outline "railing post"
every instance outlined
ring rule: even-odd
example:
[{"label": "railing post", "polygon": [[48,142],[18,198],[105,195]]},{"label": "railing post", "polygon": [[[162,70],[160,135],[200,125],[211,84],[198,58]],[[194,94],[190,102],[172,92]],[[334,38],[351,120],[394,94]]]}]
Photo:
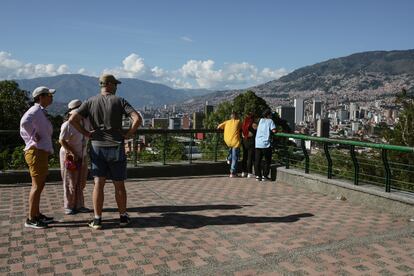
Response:
[{"label": "railing post", "polygon": [[324,150],[328,165],[328,170],[327,175],[328,179],[332,179],[332,161],[329,151],[329,144],[326,142],[324,142]]},{"label": "railing post", "polygon": [[305,159],[305,173],[308,174],[309,174],[309,155],[306,149],[305,140],[301,139],[301,146]]},{"label": "railing post", "polygon": [[138,156],[137,150],[138,152],[138,146],[137,144],[138,140],[135,135],[132,141],[133,145],[132,146],[134,154],[134,158],[133,163],[134,161],[134,167],[137,167],[137,161],[138,157],[137,154]]},{"label": "railing post", "polygon": [[354,185],[358,185],[359,183],[359,164],[357,158],[356,159],[355,147],[356,146],[352,145],[350,147],[350,152],[353,163],[354,169]]},{"label": "railing post", "polygon": [[385,173],[385,191],[387,192],[391,192],[391,171],[389,166],[387,154],[387,150],[386,149],[382,149],[382,157]]},{"label": "railing post", "polygon": [[194,133],[190,132],[190,139],[189,154],[189,164],[192,164],[192,149],[193,139],[194,141],[193,137],[193,134]]},{"label": "railing post", "polygon": [[163,146],[163,165],[166,165],[166,155],[167,139],[167,132],[164,133]]},{"label": "railing post", "polygon": [[215,135],[215,141],[214,156],[214,162],[217,162],[218,152],[218,142],[219,138],[218,140],[219,133],[216,132]]},{"label": "railing post", "polygon": [[284,139],[283,146],[284,144],[285,160],[285,165],[286,169],[289,169],[290,167],[290,162],[289,162],[290,160],[289,151],[287,143],[288,140],[286,139]]}]

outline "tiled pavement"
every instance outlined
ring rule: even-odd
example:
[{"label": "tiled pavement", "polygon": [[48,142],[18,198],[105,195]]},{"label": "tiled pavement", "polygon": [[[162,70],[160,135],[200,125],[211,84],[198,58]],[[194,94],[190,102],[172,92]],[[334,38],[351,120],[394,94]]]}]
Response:
[{"label": "tiled pavement", "polygon": [[[306,191],[286,184],[273,182],[257,182],[252,179],[231,179],[219,176],[206,177],[129,180],[127,184],[129,212],[132,218],[132,224],[125,228],[119,228],[112,184],[108,183],[105,192],[104,230],[90,230],[85,224],[92,214],[79,214],[75,216],[62,216],[62,184],[51,184],[46,186],[41,202],[42,211],[46,214],[55,216],[58,220],[45,230],[25,229],[23,225],[27,208],[27,199],[30,186],[14,186],[0,185],[0,275],[35,275],[128,274],[145,275],[149,274],[234,275],[414,275],[414,224],[406,217],[401,217],[319,194]],[[88,184],[85,192],[87,205],[91,207],[92,184]]]}]

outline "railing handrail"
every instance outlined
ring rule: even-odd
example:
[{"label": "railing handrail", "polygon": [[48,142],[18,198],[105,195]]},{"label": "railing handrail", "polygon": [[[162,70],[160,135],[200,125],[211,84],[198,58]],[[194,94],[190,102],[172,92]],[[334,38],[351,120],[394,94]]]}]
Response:
[{"label": "railing handrail", "polygon": [[[136,133],[137,135],[144,134],[156,134],[175,133],[221,133],[224,131],[220,129],[145,129],[142,128],[138,129]],[[0,130],[0,134],[3,133],[19,133],[19,130]],[[60,131],[60,129],[56,129],[55,131]]]},{"label": "railing handrail", "polygon": [[294,139],[307,140],[329,143],[334,144],[340,144],[360,147],[375,148],[380,149],[393,150],[403,152],[414,153],[414,147],[400,146],[396,145],[382,144],[376,143],[364,142],[349,140],[334,139],[330,138],[318,137],[311,136],[299,134],[280,133],[276,133],[275,136],[279,137],[294,138]]},{"label": "railing handrail", "polygon": [[188,134],[189,133],[220,133],[224,131],[220,129],[138,129],[136,133],[136,135],[147,134],[162,134],[169,133],[167,134],[173,133],[177,133],[179,134],[184,133]]}]

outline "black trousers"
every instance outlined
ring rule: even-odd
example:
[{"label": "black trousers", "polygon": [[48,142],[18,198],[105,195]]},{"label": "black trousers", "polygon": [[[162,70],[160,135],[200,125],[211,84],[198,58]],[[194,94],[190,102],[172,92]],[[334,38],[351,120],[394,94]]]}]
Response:
[{"label": "black trousers", "polygon": [[252,173],[252,171],[253,163],[255,159],[255,139],[256,138],[252,137],[250,138],[246,138],[248,139],[243,138],[242,145],[243,151],[242,168],[242,172]]},{"label": "black trousers", "polygon": [[[255,172],[256,176],[260,178],[269,176],[271,162],[272,154],[272,148],[270,147],[268,148],[256,148],[255,151]],[[264,167],[263,165],[263,170],[262,172],[261,163],[263,156],[265,158]]]}]

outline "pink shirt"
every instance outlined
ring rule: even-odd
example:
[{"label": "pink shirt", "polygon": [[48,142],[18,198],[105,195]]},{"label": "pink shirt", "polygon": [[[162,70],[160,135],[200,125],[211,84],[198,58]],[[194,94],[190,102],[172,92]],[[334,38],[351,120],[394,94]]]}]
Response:
[{"label": "pink shirt", "polygon": [[[50,121],[46,116],[46,111],[37,102],[22,116],[20,123],[20,134],[24,141],[26,145],[24,151],[28,150],[29,148],[34,147],[38,149],[45,150],[51,154],[54,152],[52,142],[53,127]],[[34,141],[36,132],[40,138],[37,142]]]}]

